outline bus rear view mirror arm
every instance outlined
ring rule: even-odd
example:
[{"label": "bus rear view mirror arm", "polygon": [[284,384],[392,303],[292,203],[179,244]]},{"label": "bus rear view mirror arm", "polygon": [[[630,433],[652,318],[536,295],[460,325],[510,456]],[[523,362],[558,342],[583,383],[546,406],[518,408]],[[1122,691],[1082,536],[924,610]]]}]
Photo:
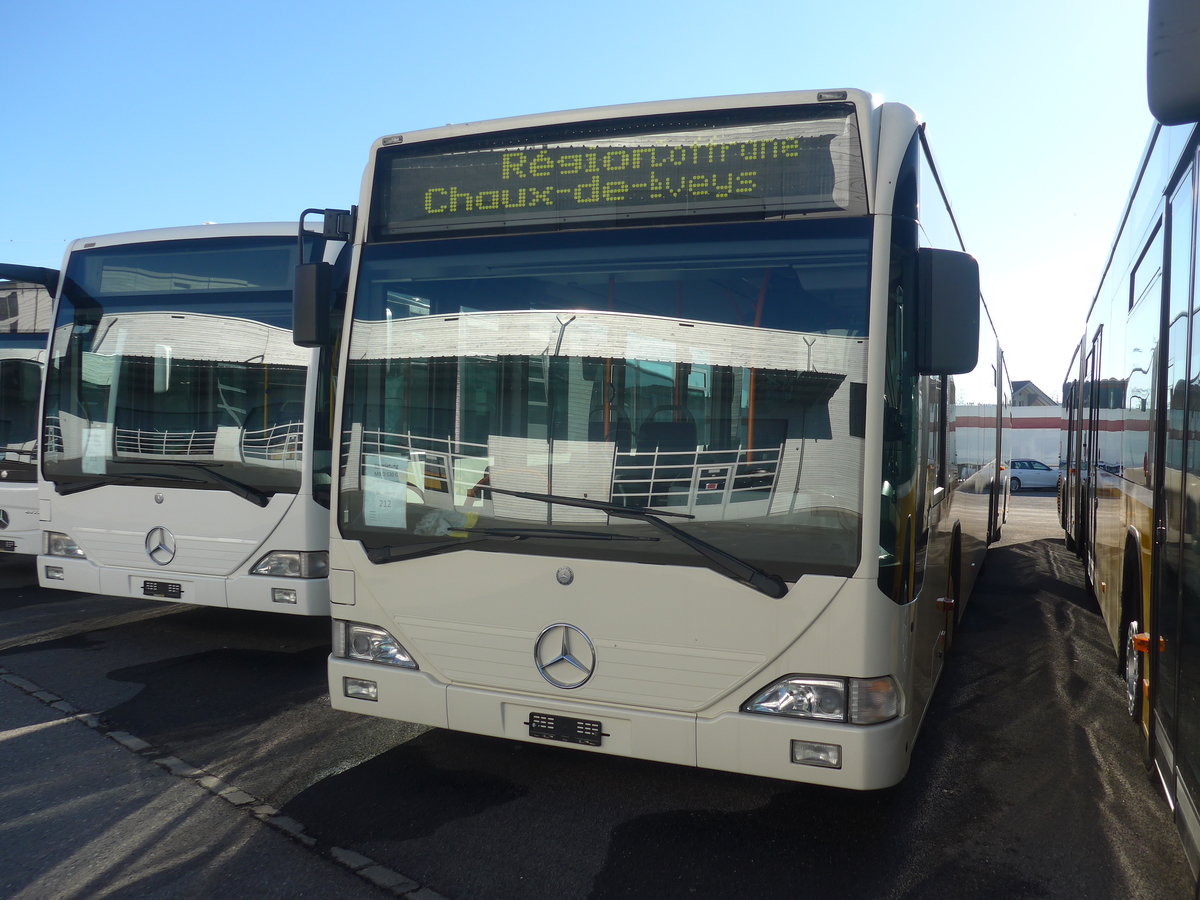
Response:
[{"label": "bus rear view mirror arm", "polygon": [[960,374],[972,371],[977,363],[980,325],[980,286],[978,262],[967,253],[949,250],[921,248],[918,254],[918,320],[917,371],[926,375],[945,375]]}]

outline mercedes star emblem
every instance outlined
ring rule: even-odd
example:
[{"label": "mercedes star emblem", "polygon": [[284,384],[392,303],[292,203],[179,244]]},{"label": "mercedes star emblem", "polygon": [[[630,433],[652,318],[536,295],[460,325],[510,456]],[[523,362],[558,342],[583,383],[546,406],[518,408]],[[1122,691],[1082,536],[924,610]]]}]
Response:
[{"label": "mercedes star emblem", "polygon": [[539,673],[548,683],[563,689],[579,688],[593,676],[596,666],[596,655],[594,645],[588,636],[577,627],[563,623],[556,623],[541,631],[535,644],[534,653],[535,664]]},{"label": "mercedes star emblem", "polygon": [[176,538],[168,529],[162,526],[156,526],[147,533],[145,540],[145,549],[150,559],[159,566],[166,566],[174,559],[176,552]]},{"label": "mercedes star emblem", "polygon": [[6,510],[0,509],[0,531],[8,528],[10,522],[9,515]]}]

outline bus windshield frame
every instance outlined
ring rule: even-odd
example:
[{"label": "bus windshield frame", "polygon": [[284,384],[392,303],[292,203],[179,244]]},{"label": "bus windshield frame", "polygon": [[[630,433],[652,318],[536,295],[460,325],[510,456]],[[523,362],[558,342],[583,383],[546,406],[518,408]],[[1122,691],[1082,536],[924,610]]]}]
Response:
[{"label": "bus windshield frame", "polygon": [[298,257],[296,237],[280,235],[185,239],[101,247],[73,252],[65,275],[47,367],[44,477],[66,492],[109,483],[188,486],[204,490],[228,490],[231,481],[254,496],[298,492],[303,478],[303,439],[309,352],[291,343],[292,276]]},{"label": "bus windshield frame", "polygon": [[715,224],[373,244],[363,247],[346,365],[338,522],[342,536],[392,559],[461,548],[532,555],[559,555],[673,565],[705,565],[686,543],[665,539],[648,523],[570,504],[546,503],[519,493],[546,494],[690,517],[672,523],[692,536],[791,581],[806,573],[850,575],[860,560],[872,221],[867,216],[764,223]]},{"label": "bus windshield frame", "polygon": [[0,458],[3,470],[0,480],[8,482],[35,482],[37,477],[36,460],[38,425],[38,412],[42,375],[42,363],[46,342],[45,333],[1,333],[0,338]]}]

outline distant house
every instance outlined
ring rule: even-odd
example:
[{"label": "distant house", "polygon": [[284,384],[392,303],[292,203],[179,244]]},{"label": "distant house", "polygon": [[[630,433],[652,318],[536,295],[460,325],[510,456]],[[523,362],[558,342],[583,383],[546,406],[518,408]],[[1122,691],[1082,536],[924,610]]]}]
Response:
[{"label": "distant house", "polygon": [[1061,405],[1036,386],[1032,381],[1021,381],[1013,380],[1010,445],[1009,450],[1013,459],[1036,459],[1054,468],[1059,464],[1060,444],[1063,422]]},{"label": "distant house", "polygon": [[1033,407],[1058,406],[1059,404],[1040,389],[1031,381],[1013,381],[1012,407]]}]

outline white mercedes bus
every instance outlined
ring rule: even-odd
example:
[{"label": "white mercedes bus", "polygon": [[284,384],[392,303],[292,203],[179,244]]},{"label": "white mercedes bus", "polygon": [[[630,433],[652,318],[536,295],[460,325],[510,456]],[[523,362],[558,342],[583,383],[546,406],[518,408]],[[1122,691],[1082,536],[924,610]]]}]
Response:
[{"label": "white mercedes bus", "polygon": [[[38,516],[37,462],[38,414],[46,343],[51,313],[51,295],[57,275],[56,271],[22,266],[0,265],[0,278],[14,279],[0,282],[0,553],[34,556],[41,546],[41,532]],[[43,279],[50,283],[49,289],[41,283]]]},{"label": "white mercedes bus", "polygon": [[41,586],[119,596],[145,597],[207,606],[327,616],[331,369],[328,347],[300,348],[292,342],[293,277],[298,263],[322,260],[334,266],[343,243],[312,236],[298,237],[295,224],[197,225],[75,240],[66,255],[49,348],[43,414],[44,450],[41,465],[43,547],[37,564]]},{"label": "white mercedes bus", "polygon": [[[978,265],[963,249],[916,113],[857,90],[746,95],[579,110],[389,135],[373,144],[357,213],[339,388],[340,423],[330,550],[333,632],[328,684],[334,708],[523,741],[861,789],[892,785],[905,774],[920,724],[988,543],[999,534],[1004,508],[1002,424],[1009,391],[1002,356],[979,290]],[[317,343],[326,271],[316,264],[298,275],[297,328]]]}]

